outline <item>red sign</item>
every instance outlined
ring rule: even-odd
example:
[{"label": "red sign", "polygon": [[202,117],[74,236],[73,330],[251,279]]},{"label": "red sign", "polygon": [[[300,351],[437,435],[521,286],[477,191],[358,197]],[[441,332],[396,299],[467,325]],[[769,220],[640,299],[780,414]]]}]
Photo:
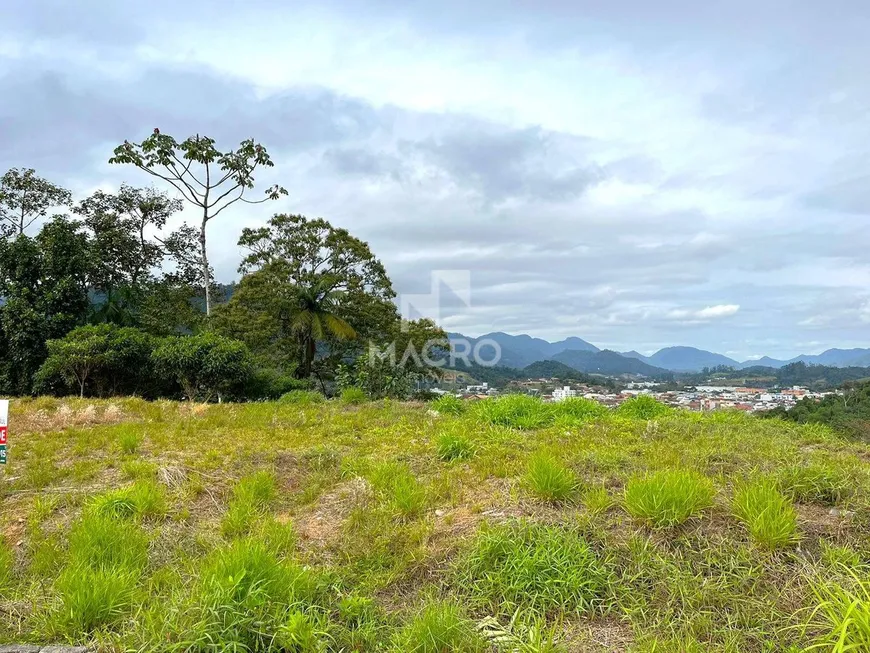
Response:
[{"label": "red sign", "polygon": [[6,445],[7,443],[7,428],[9,427],[4,426],[0,426],[0,445]]}]

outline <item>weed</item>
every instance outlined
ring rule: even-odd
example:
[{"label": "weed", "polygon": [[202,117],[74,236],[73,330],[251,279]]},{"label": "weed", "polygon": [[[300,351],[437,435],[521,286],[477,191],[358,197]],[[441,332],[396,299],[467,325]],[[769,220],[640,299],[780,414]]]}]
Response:
[{"label": "weed", "polygon": [[471,440],[467,436],[459,434],[447,432],[439,435],[436,441],[436,445],[438,457],[443,461],[460,460],[470,458],[474,453],[474,446]]},{"label": "weed", "polygon": [[147,461],[135,460],[125,460],[121,465],[121,471],[124,476],[130,480],[149,479],[156,479],[157,475],[157,466],[153,463]]},{"label": "weed", "polygon": [[465,401],[451,394],[443,394],[432,401],[429,405],[431,409],[436,411],[440,414],[444,414],[459,415],[465,412],[467,405]]},{"label": "weed", "polygon": [[166,498],[163,488],[154,480],[149,479],[136,481],[132,486],[110,491],[98,496],[91,502],[90,507],[94,512],[103,516],[122,519],[135,517],[142,518],[161,518],[165,516],[167,511]]},{"label": "weed", "polygon": [[576,530],[555,526],[517,522],[498,526],[482,526],[469,552],[459,564],[457,586],[470,594],[471,600],[497,616],[511,615],[517,610],[542,615],[564,611],[582,613],[593,611],[602,606],[610,575],[591,547]]},{"label": "weed", "polygon": [[350,405],[358,405],[366,402],[368,398],[364,390],[358,387],[350,386],[341,390],[340,399],[342,403]]},{"label": "weed", "polygon": [[58,579],[55,588],[61,599],[63,609],[53,616],[49,627],[55,632],[74,637],[101,628],[114,625],[133,608],[134,596],[139,577],[138,571],[121,567],[95,568],[84,565],[74,565],[65,569]]},{"label": "weed", "polygon": [[554,502],[560,502],[568,500],[574,495],[578,487],[578,481],[573,471],[553,455],[547,452],[539,452],[532,457],[528,466],[525,478],[526,484],[533,494],[544,500]]},{"label": "weed", "polygon": [[473,412],[478,419],[492,424],[519,429],[532,429],[541,428],[551,423],[554,415],[551,404],[545,404],[539,398],[518,394],[510,394],[504,396],[478,401],[473,407]]},{"label": "weed", "polygon": [[673,409],[661,403],[649,395],[638,395],[627,400],[617,407],[616,413],[621,416],[634,419],[649,420],[660,418],[672,413]]},{"label": "weed", "polygon": [[747,528],[754,541],[764,548],[773,549],[794,544],[798,541],[796,512],[789,499],[780,492],[774,479],[768,478],[759,478],[744,484],[736,490],[732,505],[733,513]]},{"label": "weed", "polygon": [[467,618],[459,606],[444,602],[430,602],[403,628],[396,635],[391,649],[397,653],[445,653],[451,651],[467,653],[482,653],[487,650],[487,643],[475,627],[474,623]]},{"label": "weed", "polygon": [[661,471],[629,479],[625,486],[624,499],[626,508],[631,515],[659,528],[675,526],[700,513],[712,505],[715,491],[711,481],[699,473],[684,469],[676,469]]}]

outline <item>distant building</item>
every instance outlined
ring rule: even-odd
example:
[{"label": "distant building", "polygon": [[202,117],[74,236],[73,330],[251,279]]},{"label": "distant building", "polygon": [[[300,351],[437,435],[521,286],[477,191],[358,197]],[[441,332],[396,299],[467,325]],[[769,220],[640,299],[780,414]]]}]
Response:
[{"label": "distant building", "polygon": [[564,386],[561,388],[557,388],[554,390],[552,395],[553,401],[561,401],[565,399],[577,397],[577,391],[573,389],[569,386]]}]

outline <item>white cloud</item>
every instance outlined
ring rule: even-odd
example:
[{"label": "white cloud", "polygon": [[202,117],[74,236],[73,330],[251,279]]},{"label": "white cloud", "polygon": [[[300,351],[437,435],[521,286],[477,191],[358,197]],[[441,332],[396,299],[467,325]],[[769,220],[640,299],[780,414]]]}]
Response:
[{"label": "white cloud", "polygon": [[709,306],[697,312],[696,316],[700,319],[712,319],[730,316],[735,314],[740,310],[740,306],[735,304],[720,304],[722,305]]}]

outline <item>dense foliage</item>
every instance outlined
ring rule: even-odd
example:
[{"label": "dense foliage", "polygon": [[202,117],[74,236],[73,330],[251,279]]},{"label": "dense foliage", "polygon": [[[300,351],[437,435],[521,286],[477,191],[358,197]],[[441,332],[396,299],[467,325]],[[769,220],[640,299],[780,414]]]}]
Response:
[{"label": "dense foliage", "polygon": [[870,382],[847,383],[843,389],[843,393],[830,395],[820,400],[804,398],[788,411],[780,408],[765,413],[766,417],[780,418],[799,423],[816,423],[825,424],[865,440],[870,440]]},{"label": "dense foliage", "polygon": [[[247,252],[241,266],[242,279],[227,292],[215,283],[206,248],[206,224],[237,202],[258,203],[287,194],[279,185],[268,189],[264,198],[252,201],[245,193],[254,187],[253,171],[273,165],[264,147],[246,140],[235,150],[219,151],[211,138],[196,136],[180,142],[156,130],[139,144],[127,142],[115,149],[111,162],[133,165],[175,188],[181,200],[154,189],[123,185],[115,192],[100,190],[76,203],[69,191],[27,170],[12,169],[0,178],[0,396],[45,393],[103,396],[138,394],[147,397],[184,397],[201,400],[277,398],[290,391],[315,385],[325,391],[351,385],[362,387],[369,396],[407,396],[437,370],[424,361],[443,352],[447,335],[427,319],[403,324],[393,301],[395,293],[385,269],[366,243],[324,220],[279,213],[258,229],[243,228],[238,244]],[[167,223],[187,202],[200,209],[199,221],[168,232]]]}]

